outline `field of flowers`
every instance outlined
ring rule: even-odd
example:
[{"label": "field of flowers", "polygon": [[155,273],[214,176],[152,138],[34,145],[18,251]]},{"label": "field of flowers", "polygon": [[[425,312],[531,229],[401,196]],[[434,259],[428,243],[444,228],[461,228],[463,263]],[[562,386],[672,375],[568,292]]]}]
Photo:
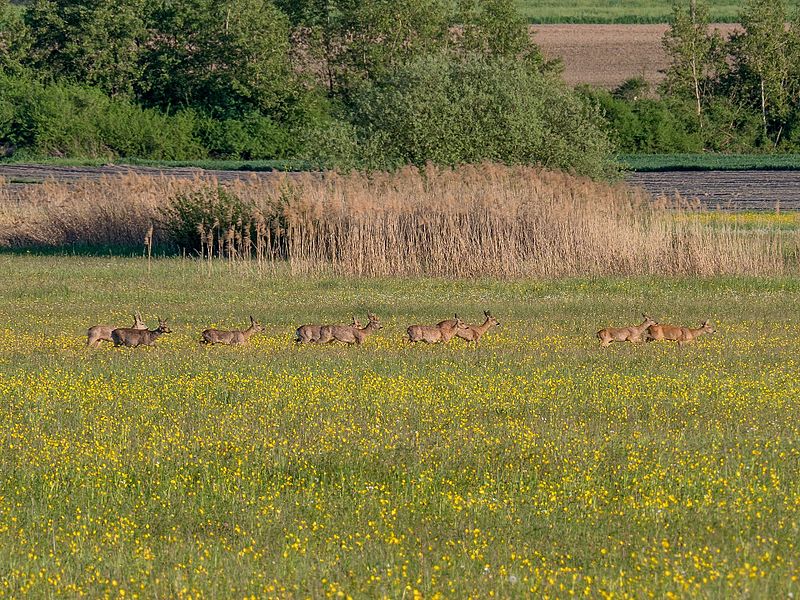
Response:
[{"label": "field of flowers", "polygon": [[[800,596],[800,281],[792,278],[613,278],[518,282],[260,277],[222,264],[212,267],[178,259],[155,259],[150,275],[142,258],[1,256],[0,310],[0,596],[165,598],[326,597],[451,598],[522,597],[718,597],[783,598]],[[602,326],[637,323],[643,310],[664,321],[696,325],[710,317],[719,330],[691,346],[618,344],[600,351],[594,332]],[[455,339],[447,346],[411,347],[401,340],[406,325],[458,314],[475,323],[488,308],[503,324],[474,349]],[[137,307],[152,326],[163,315],[175,333],[161,337],[156,348],[87,350],[84,329],[97,322],[129,323]],[[343,322],[372,310],[385,325],[360,348],[297,346],[291,341],[296,325],[316,321]],[[244,327],[250,313],[266,325],[246,348],[200,347],[198,334],[205,326]]]}]

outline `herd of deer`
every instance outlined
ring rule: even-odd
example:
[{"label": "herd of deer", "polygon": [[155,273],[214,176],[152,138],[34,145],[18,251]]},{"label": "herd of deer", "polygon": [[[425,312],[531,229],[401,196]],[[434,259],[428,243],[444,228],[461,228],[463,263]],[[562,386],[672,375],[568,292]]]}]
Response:
[{"label": "herd of deer", "polygon": [[[680,327],[660,324],[645,314],[643,323],[637,326],[623,327],[607,327],[597,332],[601,347],[608,347],[613,341],[638,343],[654,340],[676,341],[679,346],[692,341],[703,334],[716,332],[713,326],[707,319],[699,328]],[[455,337],[477,344],[482,336],[492,327],[501,325],[489,311],[484,311],[485,321],[479,325],[470,325],[463,322],[456,313],[453,319],[444,320],[434,325],[410,325],[406,331],[409,342],[446,343]],[[153,346],[158,338],[163,334],[172,332],[165,320],[159,318],[159,327],[152,330],[147,328],[138,310],[134,315],[133,327],[115,327],[104,325],[91,326],[87,333],[87,347],[98,347],[101,341],[110,341],[116,346],[136,347],[141,346]],[[349,345],[353,344],[360,345],[369,334],[382,328],[379,317],[369,312],[367,325],[363,326],[354,315],[350,325],[330,325],[310,324],[299,327],[296,331],[295,342],[325,344],[336,341]],[[249,328],[241,330],[229,330],[207,329],[202,332],[200,343],[207,344],[244,345],[253,334],[265,330],[251,315]]]}]

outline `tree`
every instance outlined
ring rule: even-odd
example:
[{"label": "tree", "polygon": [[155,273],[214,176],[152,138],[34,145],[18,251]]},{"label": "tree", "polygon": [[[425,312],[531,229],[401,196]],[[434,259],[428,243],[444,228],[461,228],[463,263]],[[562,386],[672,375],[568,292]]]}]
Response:
[{"label": "tree", "polygon": [[690,99],[694,104],[698,125],[702,130],[704,109],[713,96],[716,82],[725,68],[724,42],[718,32],[709,33],[709,11],[707,2],[703,0],[689,0],[688,4],[683,1],[673,3],[673,16],[668,30],[665,34],[662,43],[670,62],[662,88],[662,94],[679,98]]},{"label": "tree", "polygon": [[442,165],[495,161],[510,164],[537,164],[593,176],[605,176],[613,171],[612,146],[603,130],[600,114],[554,76],[536,71],[522,61],[511,58],[487,58],[472,54],[457,62],[443,52],[414,59],[357,90],[351,100],[349,120],[353,123],[362,153],[362,164],[372,168],[390,168],[408,164],[424,165],[428,161]]},{"label": "tree", "polygon": [[22,60],[28,55],[29,37],[22,19],[22,13],[20,9],[10,4],[9,0],[0,0],[0,70],[9,73],[18,73],[22,68]]},{"label": "tree", "polygon": [[142,17],[143,0],[36,0],[25,10],[25,21],[30,30],[32,42],[27,62],[33,68],[54,78],[96,86],[112,96],[130,94],[140,74],[138,60],[144,33]]},{"label": "tree", "polygon": [[148,18],[150,43],[142,58],[144,71],[139,93],[148,103],[165,108],[180,106],[200,108],[216,117],[237,117],[254,110],[264,114],[279,115],[289,109],[300,90],[294,85],[289,60],[289,19],[268,0],[161,0],[154,7]]},{"label": "tree", "polygon": [[788,12],[786,0],[746,0],[740,19],[744,31],[731,39],[734,68],[734,79],[736,87],[760,112],[764,137],[772,141],[775,146],[779,143],[791,106],[791,80],[790,76],[795,58],[793,54],[797,45],[792,39],[791,31],[787,31]]},{"label": "tree", "polygon": [[517,10],[513,0],[458,0],[457,19],[462,28],[459,43],[465,50],[489,57],[502,57],[523,59],[544,70],[558,72],[561,68],[560,60],[546,61],[537,45],[533,42],[528,26]]}]

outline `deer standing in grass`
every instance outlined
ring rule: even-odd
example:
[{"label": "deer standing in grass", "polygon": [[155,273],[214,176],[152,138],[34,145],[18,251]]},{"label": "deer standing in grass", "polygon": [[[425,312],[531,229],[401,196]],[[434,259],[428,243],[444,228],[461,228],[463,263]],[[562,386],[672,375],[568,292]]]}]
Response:
[{"label": "deer standing in grass", "polygon": [[263,326],[250,315],[250,325],[247,329],[241,330],[230,330],[207,329],[202,332],[201,343],[206,344],[244,345],[254,333],[264,331]]},{"label": "deer standing in grass", "polygon": [[657,326],[657,322],[647,315],[643,313],[644,322],[637,326],[623,327],[609,327],[599,330],[596,335],[600,341],[601,347],[608,347],[613,341],[622,342],[628,341],[634,343],[643,343],[643,333],[650,327]]},{"label": "deer standing in grass", "polygon": [[[296,331],[295,343],[319,343],[322,329],[326,327],[331,327],[331,325],[311,324],[300,326]],[[362,329],[362,325],[354,315],[352,319],[351,327],[357,327],[358,329]],[[348,327],[345,325],[340,325],[340,327]]]},{"label": "deer standing in grass", "polygon": [[693,341],[698,337],[705,334],[713,334],[716,330],[709,320],[705,320],[699,328],[692,328],[669,325],[661,325],[655,324],[650,326],[647,331],[648,341],[660,341],[664,340],[669,341],[676,341],[679,347],[685,344]]},{"label": "deer standing in grass", "polygon": [[374,331],[382,328],[379,317],[372,313],[368,313],[369,320],[366,326],[362,328],[358,326],[358,320],[354,317],[352,325],[326,325],[321,328],[318,343],[329,343],[333,341],[339,341],[349,345],[352,344],[360,345],[367,336]]},{"label": "deer standing in grass", "polygon": [[456,335],[458,331],[464,330],[468,327],[456,314],[453,319],[444,320],[432,326],[420,325],[412,325],[407,328],[407,333],[410,343],[422,341],[429,344],[441,342],[446,343]]},{"label": "deer standing in grass", "polygon": [[500,326],[500,322],[487,311],[483,311],[486,319],[482,325],[468,325],[463,329],[456,329],[456,336],[469,342],[474,342],[477,344],[482,336],[493,326]]},{"label": "deer standing in grass", "polygon": [[[87,330],[87,346],[95,348],[99,346],[101,341],[105,341],[112,342],[112,332],[119,327],[104,325],[94,325]],[[146,325],[143,321],[139,311],[134,312],[134,323],[131,329],[142,330],[148,329]]]},{"label": "deer standing in grass", "polygon": [[163,334],[172,332],[167,325],[166,321],[159,318],[159,327],[154,330],[145,329],[141,330],[130,328],[119,328],[112,331],[112,339],[115,346],[137,347],[140,346],[154,346],[156,340]]}]

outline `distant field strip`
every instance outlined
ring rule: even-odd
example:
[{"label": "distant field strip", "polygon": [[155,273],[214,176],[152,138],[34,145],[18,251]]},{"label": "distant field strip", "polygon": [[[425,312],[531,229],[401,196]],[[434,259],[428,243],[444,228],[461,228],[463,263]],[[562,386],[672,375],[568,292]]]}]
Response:
[{"label": "distant field strip", "polygon": [[[635,0],[623,2],[616,0],[597,1],[593,0],[573,0],[569,1],[545,0],[518,0],[517,4],[521,13],[531,23],[666,23],[671,15],[671,3],[657,0]],[[738,19],[742,3],[729,0],[710,0],[712,19],[721,22],[734,22]],[[797,2],[791,2],[790,5],[796,6]]]}]

